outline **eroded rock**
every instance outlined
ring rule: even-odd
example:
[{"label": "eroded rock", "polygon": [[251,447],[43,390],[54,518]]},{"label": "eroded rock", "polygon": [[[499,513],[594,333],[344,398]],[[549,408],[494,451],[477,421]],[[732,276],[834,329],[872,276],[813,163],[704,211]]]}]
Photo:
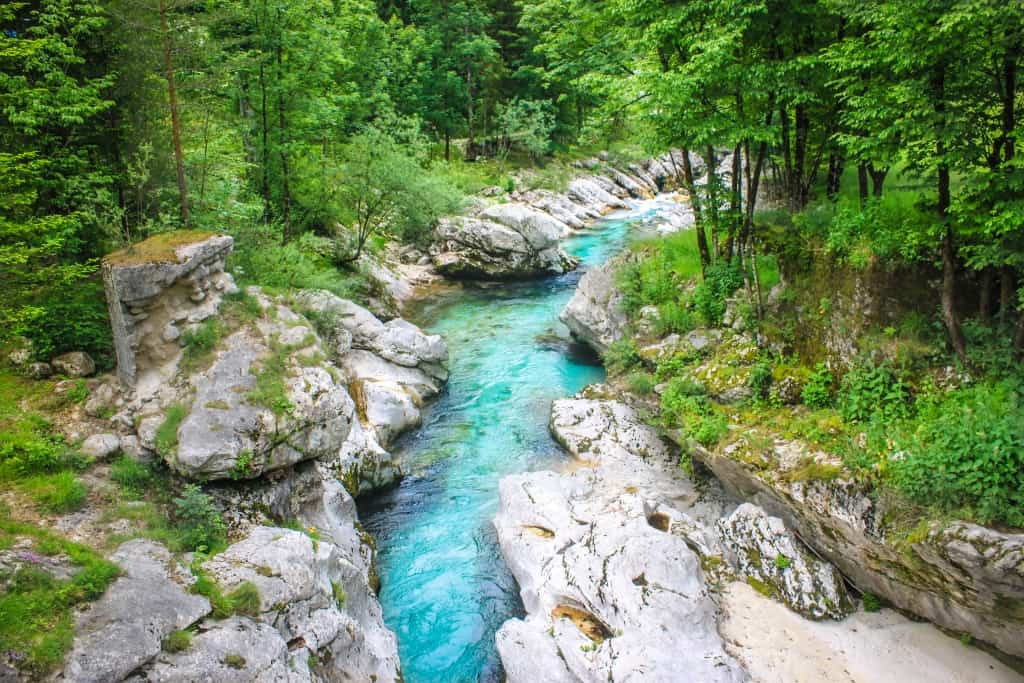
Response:
[{"label": "eroded rock", "polygon": [[560,319],[567,325],[574,336],[600,354],[605,353],[611,345],[625,337],[628,321],[625,313],[621,308],[623,296],[615,284],[615,273],[620,263],[614,260],[601,266],[588,270],[582,277],[572,298],[560,314]]}]

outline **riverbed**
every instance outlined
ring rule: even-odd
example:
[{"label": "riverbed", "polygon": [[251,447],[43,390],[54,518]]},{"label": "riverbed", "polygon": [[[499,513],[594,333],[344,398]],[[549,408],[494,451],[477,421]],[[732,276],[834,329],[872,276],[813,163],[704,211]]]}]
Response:
[{"label": "riverbed", "polygon": [[605,378],[597,357],[572,341],[558,317],[585,269],[602,263],[623,249],[628,241],[662,229],[679,214],[672,196],[637,203],[633,208],[611,214],[564,242],[565,249],[582,260],[579,271],[534,282],[471,286],[424,301],[412,315],[413,321],[433,333],[443,334],[449,346],[451,377],[445,394],[426,411],[423,427],[396,446],[407,475],[398,487],[360,503],[360,518],[377,542],[382,604],[387,625],[397,633],[404,676],[407,683],[497,681],[502,675],[494,644],[494,633],[505,620],[523,613],[516,584],[502,562],[491,521],[497,509],[497,482],[506,474],[553,467],[566,458],[547,431],[550,403]]}]

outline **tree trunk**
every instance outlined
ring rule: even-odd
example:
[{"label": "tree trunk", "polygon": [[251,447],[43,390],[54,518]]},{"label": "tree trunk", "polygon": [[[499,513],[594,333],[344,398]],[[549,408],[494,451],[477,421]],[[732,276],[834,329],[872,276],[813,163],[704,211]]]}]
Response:
[{"label": "tree trunk", "polygon": [[795,193],[791,200],[791,206],[796,210],[802,210],[809,201],[809,187],[805,177],[807,149],[810,125],[810,119],[804,105],[797,105],[795,112],[795,137],[793,159],[793,189]]},{"label": "tree trunk", "polygon": [[950,177],[949,168],[945,158],[946,151],[944,142],[946,109],[945,94],[945,65],[939,64],[932,77],[932,85],[934,100],[934,109],[937,116],[939,128],[937,132],[936,157],[939,161],[937,177],[937,208],[938,218],[944,229],[941,250],[943,273],[941,299],[944,320],[954,350],[965,367],[972,368],[966,352],[966,343],[956,309],[956,271],[954,237],[952,227],[949,223],[948,211],[950,204]]},{"label": "tree trunk", "polygon": [[742,159],[743,145],[737,145],[733,152],[729,221],[725,252],[726,261],[731,261],[733,257],[735,239],[742,225],[742,201],[741,197],[742,169]]},{"label": "tree trunk", "polygon": [[1012,268],[1008,266],[1003,266],[1000,270],[1000,285],[999,320],[1005,324],[1009,322],[1011,313],[1015,308],[1013,301],[1015,290],[1015,280]]},{"label": "tree trunk", "polygon": [[828,167],[828,172],[826,194],[830,201],[837,201],[841,186],[841,181],[845,164],[844,156],[842,150],[834,150],[829,154]]},{"label": "tree trunk", "polygon": [[445,130],[444,134],[445,152],[445,158],[446,162],[450,162],[451,158],[451,136],[449,131]]},{"label": "tree trunk", "polygon": [[175,165],[179,195],[182,224],[186,227],[190,225],[190,214],[187,193],[187,189],[181,140],[181,129],[177,97],[175,77],[170,40],[170,32],[167,19],[167,12],[165,0],[159,0],[159,11],[162,39],[162,45],[168,90],[172,132],[172,141],[175,160]]},{"label": "tree trunk", "polygon": [[992,291],[994,284],[994,269],[990,266],[982,270],[981,280],[979,284],[979,295],[978,310],[979,318],[984,322],[989,322],[991,317],[991,307]]},{"label": "tree trunk", "polygon": [[792,154],[790,144],[790,122],[788,112],[784,104],[779,107],[780,119],[781,144],[783,156],[783,187],[787,201],[792,209],[792,198],[794,190],[792,186],[793,174]]},{"label": "tree trunk", "polygon": [[696,235],[701,261],[702,273],[710,262],[710,256],[705,232],[703,224],[703,214],[696,190],[689,150],[683,147],[682,151],[683,161],[684,182],[690,196],[691,206],[694,213]]},{"label": "tree trunk", "polygon": [[868,199],[869,190],[867,164],[861,161],[858,165],[858,194],[861,208],[864,208]]},{"label": "tree trunk", "polygon": [[708,200],[706,215],[710,226],[712,241],[711,258],[712,262],[716,260],[720,254],[719,247],[719,209],[717,193],[717,165],[715,152],[712,146],[708,145],[705,150],[706,180],[706,188]]},{"label": "tree trunk", "polygon": [[283,93],[283,50],[282,43],[283,37],[279,33],[276,52],[278,87],[277,98],[280,135],[278,152],[282,168],[282,203],[283,235],[286,241],[291,237],[290,206],[291,201],[289,177],[289,168],[287,152],[287,127]]},{"label": "tree trunk", "polygon": [[867,163],[867,171],[870,176],[872,185],[872,196],[875,198],[881,198],[883,194],[883,190],[884,182],[889,171],[888,167],[884,167],[880,169],[876,169],[873,163]]},{"label": "tree trunk", "polygon": [[264,204],[264,223],[269,224],[272,218],[272,209],[270,193],[269,142],[267,92],[265,72],[265,66],[261,58],[259,69],[259,82],[261,94],[261,126],[262,130],[261,141],[262,148],[261,159],[262,171],[261,188]]}]

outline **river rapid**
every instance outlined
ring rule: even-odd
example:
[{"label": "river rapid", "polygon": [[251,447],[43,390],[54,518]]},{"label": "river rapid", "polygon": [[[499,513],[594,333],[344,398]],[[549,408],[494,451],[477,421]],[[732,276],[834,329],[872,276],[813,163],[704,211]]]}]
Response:
[{"label": "river rapid", "polygon": [[503,563],[491,521],[498,506],[498,482],[506,474],[553,467],[567,458],[547,432],[551,401],[574,393],[606,376],[595,355],[572,341],[557,316],[572,295],[582,271],[606,261],[624,248],[628,241],[665,228],[678,216],[678,203],[666,195],[611,214],[564,242],[565,250],[582,260],[577,272],[533,282],[470,286],[423,301],[410,317],[425,330],[445,336],[450,352],[450,380],[444,395],[425,412],[423,427],[396,445],[407,475],[396,488],[360,502],[360,519],[377,541],[382,604],[386,623],[397,634],[404,676],[407,683],[499,681],[502,673],[494,644],[494,633],[506,619],[523,614],[516,584]]}]

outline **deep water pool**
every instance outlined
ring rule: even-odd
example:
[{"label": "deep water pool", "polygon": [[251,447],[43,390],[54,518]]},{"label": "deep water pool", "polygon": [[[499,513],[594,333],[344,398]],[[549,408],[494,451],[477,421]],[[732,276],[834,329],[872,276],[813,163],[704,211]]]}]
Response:
[{"label": "deep water pool", "polygon": [[[571,296],[581,272],[534,282],[471,287],[426,301],[412,317],[417,324],[446,338],[450,351],[450,382],[443,396],[425,412],[424,426],[396,446],[407,474],[398,487],[360,502],[360,519],[377,541],[385,623],[397,633],[404,676],[407,683],[497,681],[502,674],[494,643],[494,633],[506,619],[523,614],[517,587],[502,560],[491,521],[497,509],[497,482],[506,474],[548,467],[565,457],[547,431],[551,401],[570,395],[605,376],[595,357],[568,340],[568,332],[556,318]],[[565,243],[566,249],[582,259],[582,268],[601,264],[623,248],[628,238],[655,228],[670,199],[656,199],[607,217]]]}]

